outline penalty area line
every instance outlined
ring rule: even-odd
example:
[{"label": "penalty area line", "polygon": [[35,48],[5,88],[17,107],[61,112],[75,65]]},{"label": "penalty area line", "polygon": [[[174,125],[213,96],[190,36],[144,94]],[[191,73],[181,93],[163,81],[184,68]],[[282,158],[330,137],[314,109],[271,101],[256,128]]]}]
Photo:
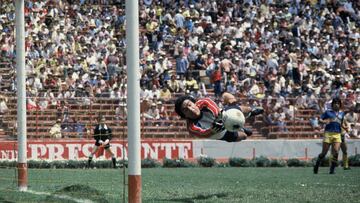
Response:
[{"label": "penalty area line", "polygon": [[41,192],[30,190],[26,190],[28,191],[22,191],[25,192],[32,194],[39,195],[43,195],[55,197],[60,199],[69,200],[79,203],[95,203],[92,200],[86,199],[75,198],[67,195],[64,195],[52,194],[48,192]]}]

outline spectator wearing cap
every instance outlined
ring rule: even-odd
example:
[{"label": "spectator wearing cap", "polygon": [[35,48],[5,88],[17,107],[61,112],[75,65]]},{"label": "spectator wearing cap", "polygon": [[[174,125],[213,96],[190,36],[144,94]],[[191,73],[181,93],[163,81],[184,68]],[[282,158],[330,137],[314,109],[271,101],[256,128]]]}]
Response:
[{"label": "spectator wearing cap", "polygon": [[155,67],[155,71],[160,74],[162,74],[165,70],[169,69],[167,67],[166,61],[165,63],[163,56],[159,56],[158,59],[159,60],[156,60],[154,67]]},{"label": "spectator wearing cap", "polygon": [[[155,121],[159,119],[160,119],[160,113],[156,103],[152,103],[150,108],[144,113],[143,112],[143,117],[145,121]],[[151,125],[151,123],[147,123],[147,125]]]},{"label": "spectator wearing cap", "polygon": [[204,32],[204,30],[203,25],[202,27],[200,23],[197,19],[194,23],[194,27],[193,32],[194,34],[199,36],[203,34]]}]

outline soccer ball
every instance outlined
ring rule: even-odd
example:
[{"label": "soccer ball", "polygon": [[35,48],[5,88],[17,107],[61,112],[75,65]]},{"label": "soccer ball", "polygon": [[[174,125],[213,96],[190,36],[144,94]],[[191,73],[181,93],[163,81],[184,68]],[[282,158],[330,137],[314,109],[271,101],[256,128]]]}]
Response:
[{"label": "soccer ball", "polygon": [[245,118],[243,113],[238,109],[229,109],[223,112],[223,114],[222,119],[226,130],[230,131],[231,132],[236,132],[243,128],[245,122]]}]

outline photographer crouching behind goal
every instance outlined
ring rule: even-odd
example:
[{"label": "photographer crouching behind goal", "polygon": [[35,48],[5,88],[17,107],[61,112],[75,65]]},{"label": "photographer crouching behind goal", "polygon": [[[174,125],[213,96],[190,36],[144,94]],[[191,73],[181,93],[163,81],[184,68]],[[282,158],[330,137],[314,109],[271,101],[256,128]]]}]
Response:
[{"label": "photographer crouching behind goal", "polygon": [[111,150],[110,147],[110,141],[112,137],[112,129],[108,126],[105,123],[106,120],[104,116],[99,116],[99,124],[96,125],[94,129],[94,133],[95,145],[88,159],[88,166],[90,169],[92,159],[94,155],[100,148],[100,147],[104,147],[104,148],[107,152],[111,154],[113,167],[116,168],[116,160],[115,156]]}]

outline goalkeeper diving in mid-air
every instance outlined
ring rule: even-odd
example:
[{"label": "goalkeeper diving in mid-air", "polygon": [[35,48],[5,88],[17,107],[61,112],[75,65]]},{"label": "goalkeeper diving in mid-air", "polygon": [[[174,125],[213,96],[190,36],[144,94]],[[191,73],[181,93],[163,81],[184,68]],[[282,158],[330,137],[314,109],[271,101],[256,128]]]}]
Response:
[{"label": "goalkeeper diving in mid-air", "polygon": [[209,98],[201,98],[197,100],[190,96],[185,95],[178,98],[175,102],[175,110],[178,115],[182,118],[187,120],[187,126],[189,134],[198,138],[209,139],[221,140],[229,142],[237,142],[243,140],[252,135],[252,131],[241,126],[236,126],[237,130],[232,130],[225,128],[225,123],[223,118],[227,111],[235,109],[240,110],[247,118],[258,115],[265,111],[261,108],[255,108],[253,109],[248,106],[239,105],[234,95],[226,92],[222,94],[222,98],[224,107],[223,109],[219,108],[215,102]]}]

